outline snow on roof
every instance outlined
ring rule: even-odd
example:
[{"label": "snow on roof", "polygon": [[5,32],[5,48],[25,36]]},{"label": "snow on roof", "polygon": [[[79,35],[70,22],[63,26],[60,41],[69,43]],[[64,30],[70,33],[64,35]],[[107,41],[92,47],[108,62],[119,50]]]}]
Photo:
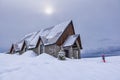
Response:
[{"label": "snow on roof", "polygon": [[79,34],[75,34],[77,35],[72,35],[68,37],[68,38],[63,45],[63,47],[69,46],[73,45],[77,38],[78,38]]},{"label": "snow on roof", "polygon": [[28,46],[29,44],[29,42],[33,39],[34,39],[36,34],[38,33],[36,32],[32,32],[34,33],[30,33],[26,35],[18,42],[16,42],[14,46],[15,46],[15,51],[17,51],[21,50],[22,47],[24,42],[25,41]]},{"label": "snow on roof", "polygon": [[27,48],[34,48],[36,46],[38,39],[40,36],[38,35],[40,31],[37,32],[37,33],[31,41],[30,41],[28,46],[30,46]]},{"label": "snow on roof", "polygon": [[25,41],[23,40],[30,41],[33,39],[34,39],[35,35],[39,32],[32,32],[34,33],[30,33],[26,35],[25,34],[25,38],[24,36],[19,42],[16,43],[20,43]]},{"label": "snow on roof", "polygon": [[39,31],[37,33],[34,38],[34,39],[31,40],[29,46],[29,48],[34,48],[36,45],[39,38],[39,36],[42,40],[43,41],[44,41],[45,43],[46,39],[45,37],[49,34],[50,30],[54,27],[49,27],[51,28],[42,29]]},{"label": "snow on roof", "polygon": [[23,43],[22,41],[21,43],[17,44],[15,44],[15,50],[17,51],[21,50]]},{"label": "snow on roof", "polygon": [[44,45],[47,45],[55,43],[64,31],[69,23],[70,23],[70,19],[69,21],[64,22],[55,26],[44,29],[40,30],[35,37],[30,43],[29,48],[34,48],[37,43],[39,37],[41,37],[42,41],[43,41]]},{"label": "snow on roof", "polygon": [[51,29],[49,33],[46,37],[46,41],[43,43],[46,45],[52,44],[56,42],[62,34],[68,25],[71,21],[71,20],[64,22],[55,26]]},{"label": "snow on roof", "polygon": [[20,50],[21,50],[24,40],[27,44],[27,47],[30,48],[34,48],[36,45],[39,38],[40,36],[43,42],[45,46],[46,45],[47,45],[55,43],[59,38],[62,34],[68,25],[71,21],[71,20],[68,21],[64,22],[55,26],[44,29],[42,29],[39,31],[35,32],[25,35],[25,37],[20,40],[20,41],[15,44],[15,49]]},{"label": "snow on roof", "polygon": [[50,32],[46,38],[49,39],[56,37],[57,34],[64,31],[70,22],[71,21],[67,21],[67,22],[62,23],[55,26],[54,27]]},{"label": "snow on roof", "polygon": [[43,29],[39,34],[40,36],[44,36],[44,37],[48,36],[48,35],[50,32],[54,27],[48,27],[50,28]]}]

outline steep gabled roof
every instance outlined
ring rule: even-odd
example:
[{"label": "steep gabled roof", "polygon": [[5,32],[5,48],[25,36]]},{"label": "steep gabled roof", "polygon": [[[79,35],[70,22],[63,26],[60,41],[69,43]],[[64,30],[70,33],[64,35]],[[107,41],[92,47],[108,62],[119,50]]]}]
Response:
[{"label": "steep gabled roof", "polygon": [[24,36],[20,41],[15,44],[18,44],[24,42],[25,40],[29,42],[33,39],[34,39],[38,32],[32,32],[34,33],[30,33]]},{"label": "steep gabled roof", "polygon": [[[79,34],[75,34],[77,35],[73,35],[69,36],[63,45],[63,47],[72,46],[79,37]],[[81,48],[81,44],[79,44],[80,46]]]},{"label": "steep gabled roof", "polygon": [[35,32],[25,35],[25,37],[19,41],[20,42],[15,43],[15,47],[16,51],[22,50],[21,49],[24,42],[25,40],[28,48],[31,47],[29,46],[35,47],[35,45],[36,45],[39,38],[40,36],[42,40],[44,45],[48,45],[56,43],[56,42],[63,33],[67,26],[70,24],[71,20],[64,22],[60,24],[56,25],[55,26],[44,29],[38,30],[40,31]]},{"label": "steep gabled roof", "polygon": [[[71,20],[64,22],[53,27],[47,36],[45,37],[46,39],[44,43],[44,45],[47,45],[56,43],[57,41],[63,33],[68,26],[70,24]],[[44,40],[43,39],[43,41],[44,41]]]},{"label": "steep gabled roof", "polygon": [[26,40],[25,40],[21,42],[17,44],[18,43],[14,44],[15,51],[21,51],[25,45],[26,47],[27,45],[27,44]]},{"label": "steep gabled roof", "polygon": [[25,40],[27,46],[28,46],[30,41],[36,37],[34,36],[38,33],[36,32],[32,32],[34,33],[30,33],[24,36],[20,41],[15,43],[14,45],[15,47],[14,46],[15,50],[16,51],[20,51],[22,48]]},{"label": "steep gabled roof", "polygon": [[51,28],[42,29],[39,31],[37,33],[34,38],[34,39],[31,40],[29,44],[29,48],[31,46],[33,46],[33,49],[35,47],[40,36],[41,39],[44,43],[44,45],[47,39],[46,38],[50,32],[53,28],[54,27],[49,27]]},{"label": "steep gabled roof", "polygon": [[23,45],[23,42],[19,43],[15,43],[14,45],[15,47],[15,51],[20,51]]},{"label": "steep gabled roof", "polygon": [[41,41],[43,45],[43,42],[40,36],[38,37],[34,40],[34,41],[29,44],[28,48],[34,48],[38,46],[40,42],[41,44]]},{"label": "steep gabled roof", "polygon": [[77,34],[69,36],[62,46],[65,47],[72,46],[76,41],[77,40],[79,44],[80,49],[82,49],[82,45],[81,41],[80,36],[79,34]]}]

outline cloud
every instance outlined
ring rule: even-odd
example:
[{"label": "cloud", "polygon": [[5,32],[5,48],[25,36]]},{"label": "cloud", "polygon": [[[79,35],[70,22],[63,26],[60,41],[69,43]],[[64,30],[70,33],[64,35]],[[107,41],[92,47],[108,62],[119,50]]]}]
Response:
[{"label": "cloud", "polygon": [[[118,39],[119,41],[118,35],[120,32],[119,33],[120,19],[120,1],[118,0],[0,0],[0,36],[3,38],[0,38],[0,48],[3,48],[3,45],[6,50],[7,50],[12,42],[15,42],[24,36],[25,34],[39,30],[39,29],[55,25],[55,24],[59,24],[59,23],[67,20],[72,19],[74,23],[76,32],[81,34],[82,40],[84,46],[88,46],[86,44],[90,44],[90,41],[95,41],[96,39],[96,42],[104,38],[106,39],[107,38],[111,39],[112,38],[116,40]],[[49,16],[43,13],[45,5],[51,5],[54,7],[55,11],[55,12],[53,15]]]}]

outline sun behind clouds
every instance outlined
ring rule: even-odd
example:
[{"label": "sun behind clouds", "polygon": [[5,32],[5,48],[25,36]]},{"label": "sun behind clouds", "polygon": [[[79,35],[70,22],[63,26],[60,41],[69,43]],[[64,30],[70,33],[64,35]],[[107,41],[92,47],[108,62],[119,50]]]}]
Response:
[{"label": "sun behind clouds", "polygon": [[50,15],[54,13],[54,10],[52,6],[46,6],[44,12],[46,13],[44,14]]}]

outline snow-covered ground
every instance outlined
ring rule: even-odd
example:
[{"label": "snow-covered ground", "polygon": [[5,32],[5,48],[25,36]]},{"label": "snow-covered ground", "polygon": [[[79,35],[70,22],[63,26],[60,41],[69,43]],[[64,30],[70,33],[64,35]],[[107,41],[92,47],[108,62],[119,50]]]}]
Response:
[{"label": "snow-covered ground", "polygon": [[18,55],[0,54],[0,80],[120,80],[120,56],[108,57],[106,57],[106,63],[103,63],[101,57],[97,58],[83,58],[78,60],[74,59],[66,59],[65,61],[61,61],[45,53],[42,54],[38,56],[34,55],[32,51],[30,51],[22,55]]}]

